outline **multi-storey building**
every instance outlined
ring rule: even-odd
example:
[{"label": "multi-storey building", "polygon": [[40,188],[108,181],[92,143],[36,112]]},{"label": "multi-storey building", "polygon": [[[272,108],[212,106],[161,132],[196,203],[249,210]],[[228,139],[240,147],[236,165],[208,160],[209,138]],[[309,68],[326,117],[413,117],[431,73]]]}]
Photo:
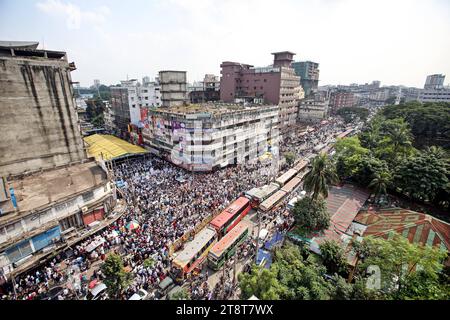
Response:
[{"label": "multi-storey building", "polygon": [[208,171],[231,164],[238,164],[253,160],[269,151],[273,153],[278,152],[278,146],[279,134],[278,130],[279,112],[279,107],[275,105],[219,104],[212,104],[191,105],[175,107],[168,109],[161,108],[149,111],[149,129],[144,131],[145,147],[155,154],[166,159],[171,162],[188,170],[197,171]]},{"label": "multi-storey building", "polygon": [[19,273],[57,253],[61,249],[89,235],[87,228],[102,228],[108,223],[103,219],[115,205],[111,186],[105,169],[86,157],[71,84],[70,71],[75,69],[74,63],[67,63],[66,53],[46,50],[36,50],[38,43],[33,43],[26,46],[20,42],[0,43],[0,64],[3,68],[0,74],[0,104],[2,111],[0,122],[3,137],[0,141],[0,278],[12,272]]},{"label": "multi-storey building", "polygon": [[444,87],[445,75],[441,74],[435,74],[427,76],[426,81],[424,87],[424,89],[441,89]]},{"label": "multi-storey building", "polygon": [[159,76],[161,87],[161,99],[163,107],[168,107],[184,105],[187,101],[187,82],[186,71],[160,71]]},{"label": "multi-storey building", "polygon": [[75,69],[75,63],[69,63],[65,52],[42,50],[36,50],[38,43],[29,43],[25,47],[22,42],[0,42],[0,106],[1,110],[0,121],[1,134],[0,145],[0,177],[24,172],[50,168],[82,160],[86,156],[78,122],[70,72]]},{"label": "multi-storey building", "polygon": [[113,116],[113,122],[115,127],[120,135],[126,137],[129,124],[140,127],[142,119],[141,114],[141,108],[158,107],[162,105],[161,94],[161,88],[158,82],[159,81],[151,82],[148,77],[144,77],[141,85],[136,79],[121,81],[121,85],[117,87],[111,87],[111,106],[110,115]]},{"label": "multi-storey building", "polygon": [[315,94],[314,96],[306,98],[301,101],[299,105],[299,110],[298,121],[302,123],[313,123],[322,121],[328,117],[328,108],[329,102],[328,97],[320,94]]},{"label": "multi-storey building", "polygon": [[295,71],[296,75],[300,77],[300,82],[302,87],[305,92],[305,96],[308,97],[310,94],[318,89],[319,75],[319,64],[315,62],[307,61],[300,61],[298,62],[293,62],[292,65]]},{"label": "multi-storey building", "polygon": [[343,91],[335,91],[337,92],[332,92],[330,98],[330,103],[329,105],[333,113],[334,112],[335,112],[341,108],[347,107],[351,107],[356,105],[356,101],[355,94],[351,92]]},{"label": "multi-storey building", "polygon": [[273,53],[274,61],[273,66],[268,67],[256,68],[250,65],[226,61],[221,64],[220,93],[220,100],[226,102],[234,102],[236,98],[264,99],[265,103],[279,105],[280,109],[279,121],[280,123],[280,130],[284,132],[296,123],[297,119],[298,101],[304,97],[304,92],[300,84],[300,77],[296,76],[294,70],[291,65],[294,54],[288,51]]},{"label": "multi-storey building", "polygon": [[196,82],[188,88],[189,94],[189,99],[191,103],[200,103],[218,101],[220,100],[220,82],[219,77],[211,74],[206,74],[202,82]]}]

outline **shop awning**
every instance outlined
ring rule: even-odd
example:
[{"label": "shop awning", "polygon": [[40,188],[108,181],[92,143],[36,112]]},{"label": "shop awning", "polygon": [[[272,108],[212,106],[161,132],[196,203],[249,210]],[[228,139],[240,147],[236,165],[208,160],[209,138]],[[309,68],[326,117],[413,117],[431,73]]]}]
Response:
[{"label": "shop awning", "polygon": [[88,156],[97,158],[96,160],[104,159],[105,160],[109,160],[116,159],[128,156],[149,153],[146,149],[132,144],[126,141],[111,135],[94,134],[90,136],[83,138],[86,143],[88,147],[87,150]]}]

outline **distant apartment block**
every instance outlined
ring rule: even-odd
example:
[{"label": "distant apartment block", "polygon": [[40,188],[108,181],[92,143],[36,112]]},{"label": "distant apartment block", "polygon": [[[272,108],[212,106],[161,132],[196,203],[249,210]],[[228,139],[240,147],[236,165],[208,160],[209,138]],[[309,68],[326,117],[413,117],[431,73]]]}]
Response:
[{"label": "distant apartment block", "polygon": [[324,96],[318,95],[313,96],[304,99],[300,102],[298,114],[298,121],[301,123],[314,123],[319,122],[326,119],[328,115],[329,100]]},{"label": "distant apartment block", "polygon": [[140,126],[141,118],[141,108],[158,107],[162,105],[161,87],[157,81],[151,82],[148,77],[144,77],[142,84],[135,79],[122,81],[119,87],[111,87],[111,108],[106,110],[109,114],[106,116],[111,118],[115,128],[122,137],[127,137],[128,125]]},{"label": "distant apartment block", "polygon": [[218,101],[220,100],[220,82],[219,77],[211,74],[206,74],[202,82],[197,82],[188,88],[189,95],[189,99],[191,103],[200,103]]},{"label": "distant apartment block", "polygon": [[248,99],[261,99],[266,103],[280,106],[280,114],[279,119],[281,131],[285,131],[296,123],[297,117],[298,103],[300,99],[304,98],[304,92],[300,84],[300,78],[296,75],[294,70],[291,66],[294,54],[287,51],[274,53],[273,66],[256,68],[251,65],[226,61],[221,63],[220,94],[220,99],[224,102],[233,102],[237,99],[241,98]]},{"label": "distant apartment block", "polygon": [[315,62],[309,61],[300,61],[298,62],[293,62],[292,65],[295,71],[296,75],[300,77],[300,82],[303,89],[307,98],[310,94],[318,89],[319,77],[319,64]]},{"label": "distant apartment block", "polygon": [[436,89],[441,89],[444,87],[445,75],[441,74],[435,74],[427,76],[426,81],[424,87],[425,90]]},{"label": "distant apartment block", "polygon": [[345,91],[335,91],[337,92],[332,92],[330,98],[330,108],[335,112],[341,108],[347,107],[351,107],[356,105],[356,98],[354,93]]}]

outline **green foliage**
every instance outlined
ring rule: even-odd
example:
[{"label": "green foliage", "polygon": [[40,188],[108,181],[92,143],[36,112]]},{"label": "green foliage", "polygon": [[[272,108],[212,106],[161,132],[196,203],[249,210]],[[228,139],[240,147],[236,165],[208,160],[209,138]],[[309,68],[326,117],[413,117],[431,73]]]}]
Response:
[{"label": "green foliage", "polygon": [[292,152],[286,152],[284,155],[286,162],[289,166],[293,165],[296,157],[294,153]]},{"label": "green foliage", "polygon": [[120,297],[121,293],[129,286],[132,280],[132,275],[124,270],[123,263],[120,256],[116,254],[110,254],[106,259],[104,263],[101,267],[101,271],[105,276],[104,283],[106,284],[109,296],[116,299]]},{"label": "green foliage", "polygon": [[191,300],[190,294],[189,293],[186,288],[181,288],[181,289],[172,294],[173,295],[168,296],[168,300]]},{"label": "green foliage", "polygon": [[361,146],[360,139],[356,136],[343,139],[338,139],[335,145],[336,155],[335,154],[336,162],[336,171],[340,178],[346,178],[354,175],[356,170],[361,162],[364,156],[368,155],[369,150]]},{"label": "green foliage", "polygon": [[103,117],[104,107],[103,103],[100,99],[96,98],[98,99],[91,99],[86,101],[87,106],[86,110],[86,114],[88,121],[97,126],[99,126],[103,125],[104,121]]},{"label": "green foliage", "polygon": [[396,169],[394,175],[394,184],[401,192],[415,200],[426,201],[434,201],[440,189],[446,189],[449,182],[448,176],[449,172],[447,171],[448,163],[445,159],[439,158],[434,152],[422,152],[413,157],[403,160]]},{"label": "green foliage", "polygon": [[295,245],[288,245],[275,251],[274,254],[273,263],[269,269],[262,269],[258,267],[253,267],[251,274],[242,274],[239,276],[241,291],[242,293],[241,298],[246,299],[254,295],[260,299],[265,300],[271,299],[276,300],[280,299],[287,300],[324,300],[330,298],[331,285],[324,278],[325,268],[315,263],[304,261],[300,251]]},{"label": "green foliage", "polygon": [[329,157],[325,153],[321,153],[313,159],[312,163],[312,167],[310,171],[305,175],[304,184],[305,191],[312,193],[312,198],[317,200],[320,196],[326,198],[328,195],[328,185],[333,184],[338,182],[338,178],[336,173],[336,169],[334,163],[330,161]]},{"label": "green foliage", "polygon": [[328,273],[333,274],[337,273],[338,274],[345,274],[347,270],[347,264],[345,256],[344,251],[340,245],[334,241],[328,240],[320,245],[320,251],[324,266],[327,268]]},{"label": "green foliage", "polygon": [[368,186],[369,188],[373,189],[376,198],[379,199],[379,197],[386,194],[387,192],[387,188],[390,184],[392,180],[392,177],[389,171],[378,171],[373,173],[373,178],[371,181]]},{"label": "green foliage", "polygon": [[322,199],[313,199],[309,197],[305,197],[299,201],[297,201],[294,207],[293,212],[295,219],[296,224],[303,230],[307,231],[317,231],[329,228],[330,222],[330,217],[326,207],[326,202]]},{"label": "green foliage", "polygon": [[450,148],[450,103],[440,102],[428,103],[422,104],[418,102],[408,102],[410,103],[401,104],[397,106],[388,106],[383,109],[382,113],[387,119],[402,118],[406,120],[411,128],[411,131],[414,136],[414,144],[418,147],[424,147],[434,145],[439,145],[446,148]]},{"label": "green foliage", "polygon": [[[437,280],[442,269],[446,253],[436,248],[432,248],[428,246],[422,246],[409,243],[408,240],[396,234],[392,239],[388,240],[369,237],[365,238],[363,243],[354,247],[362,262],[358,266],[358,272],[364,272],[368,266],[374,265],[380,267],[381,283],[381,291],[390,298],[395,299],[402,299],[409,295],[413,296],[412,287],[417,286],[417,282],[426,287],[419,290],[427,295],[429,291],[434,292],[435,290],[429,287],[428,280],[433,279]],[[419,299],[425,297],[419,297],[416,292],[415,298]]]},{"label": "green foliage", "polygon": [[241,291],[241,299],[247,299],[254,295],[261,300],[279,300],[280,296],[279,294],[282,290],[274,271],[259,267],[255,265],[252,269],[250,273],[242,273],[238,275]]}]

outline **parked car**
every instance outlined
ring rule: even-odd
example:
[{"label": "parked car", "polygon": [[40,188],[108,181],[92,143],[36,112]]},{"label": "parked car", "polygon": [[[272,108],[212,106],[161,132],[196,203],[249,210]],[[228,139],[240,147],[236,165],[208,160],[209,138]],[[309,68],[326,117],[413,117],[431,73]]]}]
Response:
[{"label": "parked car", "polygon": [[87,300],[99,300],[106,292],[107,287],[104,283],[100,283],[90,290],[87,296]]},{"label": "parked car", "polygon": [[143,289],[139,289],[137,293],[133,294],[128,300],[146,300],[147,296],[148,298],[148,293],[147,291]]}]

